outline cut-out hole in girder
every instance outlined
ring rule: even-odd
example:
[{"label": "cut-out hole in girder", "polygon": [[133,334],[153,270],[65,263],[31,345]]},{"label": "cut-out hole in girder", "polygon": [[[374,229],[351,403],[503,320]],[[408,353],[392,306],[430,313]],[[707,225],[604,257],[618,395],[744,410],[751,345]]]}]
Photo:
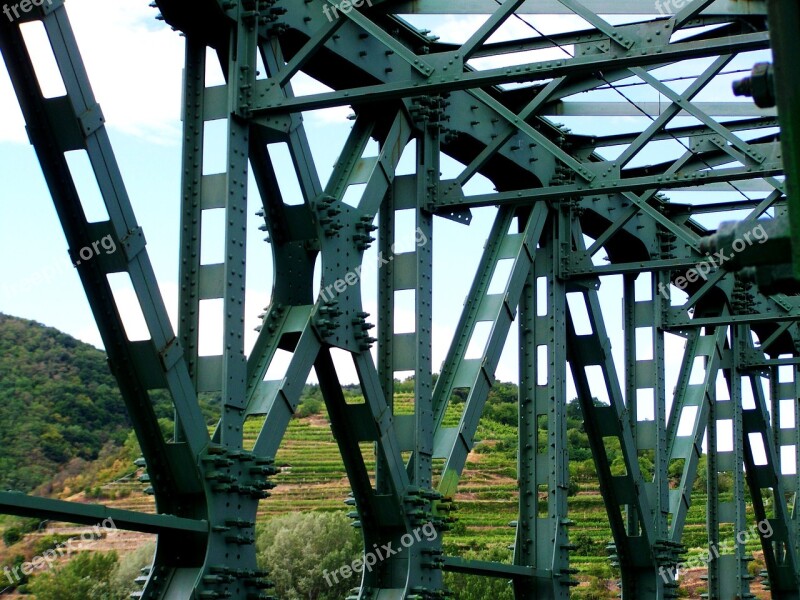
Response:
[{"label": "cut-out hole in girder", "polygon": [[692,385],[703,384],[705,380],[706,370],[706,356],[695,356],[692,362],[692,368],[689,379],[689,384]]},{"label": "cut-out hole in girder", "polygon": [[724,372],[720,370],[717,374],[716,383],[716,402],[730,400],[730,391],[727,384],[727,380],[725,377]]},{"label": "cut-out hole in girder", "polygon": [[41,91],[44,98],[52,98],[66,95],[66,89],[49,39],[42,20],[20,24],[20,30],[32,62]]},{"label": "cut-out hole in girder", "polygon": [[537,512],[539,517],[547,517],[549,510],[549,504],[548,500],[549,496],[548,491],[548,484],[539,484],[537,487]]},{"label": "cut-out hole in girder", "polygon": [[358,381],[358,377],[354,363],[353,356],[349,351],[339,348],[334,347],[329,350],[339,380],[344,382],[351,381]]},{"label": "cut-out hole in girder", "polygon": [[268,79],[269,75],[265,66],[261,52],[257,52],[256,66],[257,70],[256,75],[256,80],[261,80]]},{"label": "cut-out hole in girder", "polygon": [[651,421],[655,419],[655,397],[653,388],[642,388],[636,390],[636,413],[637,421]]},{"label": "cut-out hole in girder", "polygon": [[266,415],[248,415],[245,419],[243,427],[243,437],[242,448],[246,451],[252,451],[259,433],[261,430],[266,419]]},{"label": "cut-out hole in girder", "polygon": [[218,55],[210,46],[206,51],[205,86],[214,86],[225,85],[226,81],[220,63]]},{"label": "cut-out hole in girder", "polygon": [[548,299],[548,281],[546,277],[538,277],[536,280],[536,316],[546,316],[548,313],[548,308],[549,304]]},{"label": "cut-out hole in girder", "polygon": [[781,473],[784,475],[795,475],[797,472],[797,467],[796,446],[793,445],[780,446]]},{"label": "cut-out hole in girder", "polygon": [[655,466],[653,461],[654,455],[654,451],[651,449],[642,449],[637,452],[638,461],[640,472],[644,481],[653,481],[655,472]]},{"label": "cut-out hole in girder", "polygon": [[271,161],[282,197],[284,204],[289,205],[300,205],[304,203],[304,199],[301,187],[297,175],[287,143],[274,143],[267,146],[268,153]]},{"label": "cut-out hole in girder", "polygon": [[288,369],[294,353],[281,349],[277,349],[270,363],[264,378],[264,381],[275,381],[283,379],[286,375]]},{"label": "cut-out hole in girder", "polygon": [[474,359],[483,358],[494,323],[489,321],[482,321],[475,324],[465,356],[465,359]]},{"label": "cut-out hole in girder", "polygon": [[761,488],[759,492],[761,498],[762,498],[767,519],[774,519],[776,516],[775,494],[773,488],[769,487],[765,488]]},{"label": "cut-out hole in girder", "polygon": [[587,335],[591,335],[593,331],[589,317],[584,294],[577,292],[567,294],[567,300],[573,325],[575,329],[576,334],[580,336]]},{"label": "cut-out hole in girder", "polygon": [[621,450],[621,446],[619,438],[615,436],[604,436],[602,439],[603,444],[607,457],[616,456],[616,457],[611,464],[611,475],[619,477],[628,475],[627,467],[620,451]]},{"label": "cut-out hole in girder", "polygon": [[510,235],[514,234],[519,233],[519,224],[520,220],[518,216],[514,216],[510,222],[509,229],[507,230],[507,234]]},{"label": "cut-out hole in girder", "polygon": [[505,292],[509,282],[515,262],[513,259],[503,259],[498,261],[495,267],[490,284],[487,291],[488,294],[501,294]]},{"label": "cut-out hole in girder", "polygon": [[203,164],[203,174],[207,175],[223,173],[227,172],[228,123],[226,119],[221,119],[217,120],[204,122]]},{"label": "cut-out hole in girder", "polygon": [[[395,176],[398,177],[404,175],[412,175],[416,174],[417,166],[416,158],[417,152],[416,148],[417,148],[416,140],[411,140],[405,147],[395,170]],[[378,155],[377,151],[374,155]]]},{"label": "cut-out hole in girder", "polygon": [[353,184],[348,186],[342,199],[342,202],[353,207],[358,207],[367,186],[366,184]]},{"label": "cut-out hole in girder", "polygon": [[753,391],[752,383],[749,377],[742,377],[741,382],[741,405],[744,410],[751,410],[756,408],[755,397]]},{"label": "cut-out hole in girder", "polygon": [[394,239],[391,251],[395,254],[410,252],[415,251],[417,246],[416,235],[416,209],[396,210],[394,216]]},{"label": "cut-out hole in girder", "polygon": [[653,359],[653,329],[650,327],[640,327],[635,329],[636,347],[636,360],[643,361],[648,361]]},{"label": "cut-out hole in girder", "polygon": [[414,394],[416,389],[415,376],[415,371],[396,371],[392,374],[395,381],[395,396],[399,393],[409,393]]},{"label": "cut-out hole in girder", "polygon": [[796,425],[796,400],[780,400],[779,405],[779,427],[782,429],[794,429]]},{"label": "cut-out hole in girder", "polygon": [[222,354],[224,342],[223,337],[223,325],[224,303],[222,299],[211,299],[209,300],[201,300],[199,304],[199,340],[198,347],[200,356],[217,356]]},{"label": "cut-out hole in girder", "polygon": [[758,432],[750,432],[748,436],[753,456],[753,461],[756,466],[760,466],[767,465],[768,463],[766,448],[762,434]]},{"label": "cut-out hole in girder", "polygon": [[206,265],[223,263],[225,258],[225,209],[208,209],[201,212],[201,264]]},{"label": "cut-out hole in girder", "polygon": [[415,331],[416,327],[416,290],[413,289],[409,290],[399,290],[394,293],[394,322],[393,324],[395,333],[411,333]]},{"label": "cut-out hole in girder", "polygon": [[549,353],[547,345],[537,345],[536,363],[537,385],[542,386],[547,386],[549,379]]},{"label": "cut-out hole in girder", "polygon": [[126,336],[129,341],[143,341],[151,338],[141,306],[132,284],[131,278],[127,272],[107,274],[107,279],[112,292],[118,313],[122,321]]},{"label": "cut-out hole in girder", "polygon": [[376,444],[369,442],[360,442],[359,446],[372,487],[375,489],[376,485]]},{"label": "cut-out hole in girder", "polygon": [[676,433],[677,437],[687,437],[692,435],[698,415],[699,407],[695,406],[685,406],[681,413]]},{"label": "cut-out hole in girder", "polygon": [[359,384],[355,384],[353,385],[345,385],[342,389],[345,401],[346,404],[351,405],[365,404],[366,402]]},{"label": "cut-out hole in girder", "polygon": [[653,300],[652,294],[653,290],[652,287],[652,275],[649,273],[642,273],[637,276],[634,284],[635,296],[636,300],[641,302]]},{"label": "cut-out hole in girder", "polygon": [[610,406],[610,398],[603,369],[598,365],[591,365],[584,368],[591,394],[594,399],[607,406]]},{"label": "cut-out hole in girder", "polygon": [[107,209],[87,152],[81,149],[64,153],[67,164],[74,184],[79,196],[86,220],[91,223],[110,220]]},{"label": "cut-out hole in girder", "polygon": [[717,427],[717,452],[732,452],[734,447],[733,430],[733,421],[730,419],[717,420],[716,429]]},{"label": "cut-out hole in girder", "polygon": [[686,459],[680,458],[678,459],[674,459],[669,462],[668,469],[669,489],[678,489],[683,473],[685,467]]}]

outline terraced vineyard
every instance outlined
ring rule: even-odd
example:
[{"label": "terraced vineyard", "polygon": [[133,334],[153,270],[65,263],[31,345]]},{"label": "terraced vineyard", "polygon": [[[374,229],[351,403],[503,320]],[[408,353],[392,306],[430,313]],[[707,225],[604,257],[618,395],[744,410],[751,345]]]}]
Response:
[{"label": "terraced vineyard", "polygon": [[[456,499],[458,520],[445,539],[446,551],[484,555],[510,561],[515,529],[510,525],[517,517],[516,464],[516,427],[483,418],[478,431],[478,443],[467,464]],[[264,519],[290,512],[319,510],[332,511],[351,510],[343,503],[350,492],[338,448],[323,409],[320,413],[292,420],[275,460],[282,471],[273,478],[277,485],[270,498],[261,503],[260,517]],[[605,509],[595,482],[588,479],[575,482],[569,502],[572,519],[576,524],[571,531],[572,543],[578,547],[572,552],[573,566],[580,570],[578,578],[585,581],[588,575],[609,579],[607,545],[610,539]],[[70,495],[70,499],[100,502],[121,508],[153,511],[153,499],[143,493],[145,485],[136,479],[141,472],[89,487],[93,492]],[[705,549],[705,497],[694,495],[695,504],[689,511],[685,537],[689,551],[687,557],[696,556]],[[408,393],[400,393],[395,396],[396,413],[409,414],[412,410],[412,396]],[[452,403],[446,415],[446,426],[457,425],[464,404]],[[261,422],[251,421],[246,424],[245,437],[247,448],[253,445]],[[148,540],[139,536],[126,543],[127,534],[120,532],[116,542],[125,548]],[[370,445],[364,444],[368,469],[374,469],[374,459]],[[747,545],[752,553],[758,553],[758,543],[754,540]],[[693,575],[700,585],[698,572]],[[754,591],[762,587],[755,583]],[[351,396],[348,401],[359,400]]]}]

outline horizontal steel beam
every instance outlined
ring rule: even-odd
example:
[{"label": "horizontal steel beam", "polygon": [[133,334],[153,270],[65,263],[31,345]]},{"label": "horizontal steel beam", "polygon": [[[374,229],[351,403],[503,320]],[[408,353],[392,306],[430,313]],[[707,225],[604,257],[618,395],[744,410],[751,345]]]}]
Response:
[{"label": "horizontal steel beam", "polygon": [[693,318],[687,317],[684,310],[676,307],[680,312],[676,311],[667,316],[664,326],[665,330],[676,329],[682,329],[702,327],[716,327],[737,324],[777,323],[787,321],[800,321],[800,309],[796,308],[786,313],[758,313],[739,315],[728,315],[721,317],[703,317]]},{"label": "horizontal steel beam", "polygon": [[635,46],[628,52],[581,56],[568,59],[547,61],[476,71],[454,70],[448,74],[436,69],[426,80],[421,78],[287,98],[282,93],[276,80],[270,79],[257,83],[252,114],[257,117],[316,110],[341,106],[368,104],[378,104],[384,101],[513,83],[522,83],[564,76],[570,76],[637,67],[743,52],[769,49],[769,35],[766,31],[712,40],[688,41],[644,48]]},{"label": "horizontal steel beam", "polygon": [[[548,116],[593,117],[597,116],[606,117],[624,116],[629,117],[658,117],[672,105],[669,100],[662,102],[636,102],[635,105],[624,101],[598,102],[572,101],[562,101],[548,104],[542,109],[541,115]],[[775,117],[777,113],[776,109],[760,109],[752,102],[723,101],[721,102],[693,102],[692,105],[711,117]],[[689,113],[682,111],[675,116],[680,117],[692,117]]]},{"label": "horizontal steel beam", "polygon": [[0,492],[0,514],[9,514],[21,517],[34,517],[84,525],[97,525],[108,519],[113,520],[114,526],[119,529],[155,534],[176,533],[209,533],[208,521],[183,518],[170,515],[150,514],[106,507],[98,504],[84,504],[32,496],[19,492]]},{"label": "horizontal steel beam", "polygon": [[443,570],[451,572],[473,575],[477,575],[502,578],[528,578],[535,577],[549,580],[553,578],[553,573],[549,571],[528,566],[513,565],[486,561],[470,560],[463,559],[459,557],[451,557],[447,556],[443,558]]},{"label": "horizontal steel beam", "polygon": [[[401,2],[386,2],[387,9],[396,14],[493,14],[499,6],[495,0],[431,0],[408,0]],[[660,5],[652,0],[582,0],[582,4],[595,13],[603,15],[660,15],[677,12],[677,9],[670,9],[670,3],[665,2]],[[703,15],[766,15],[766,2],[759,0],[742,1],[730,0],[720,0],[704,11]],[[564,15],[573,13],[556,0],[528,0],[516,12],[520,14],[553,14]],[[663,11],[659,11],[659,6],[664,6]]]},{"label": "horizontal steel beam", "polygon": [[[460,187],[452,181],[442,182],[443,192],[434,209],[439,212],[457,208],[469,208],[510,204],[526,204],[536,200],[562,200],[569,197],[588,196],[599,194],[630,192],[640,192],[652,189],[663,190],[688,187],[692,184],[705,185],[710,183],[729,182],[781,175],[784,171],[780,162],[767,161],[758,168],[743,167],[703,171],[681,172],[673,174],[611,179],[599,178],[590,183],[580,183],[475,195],[471,196],[463,196]],[[593,164],[586,163],[587,168]]]}]

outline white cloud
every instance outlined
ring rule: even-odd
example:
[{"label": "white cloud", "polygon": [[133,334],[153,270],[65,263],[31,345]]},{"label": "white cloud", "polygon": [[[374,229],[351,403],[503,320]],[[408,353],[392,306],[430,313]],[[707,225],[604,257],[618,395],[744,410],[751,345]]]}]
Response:
[{"label": "white cloud", "polygon": [[[101,105],[109,127],[158,143],[179,141],[179,128],[183,56],[183,40],[166,25],[155,20],[156,11],[140,0],[69,0],[67,10],[96,97]],[[23,121],[7,72],[3,67],[0,71],[0,110],[5,116],[3,126],[0,130],[0,141],[27,142]],[[30,46],[34,55],[51,51],[38,35],[37,41]],[[45,69],[39,76],[52,82],[59,79],[52,69]],[[23,29],[35,29],[37,24],[28,24]]]}]

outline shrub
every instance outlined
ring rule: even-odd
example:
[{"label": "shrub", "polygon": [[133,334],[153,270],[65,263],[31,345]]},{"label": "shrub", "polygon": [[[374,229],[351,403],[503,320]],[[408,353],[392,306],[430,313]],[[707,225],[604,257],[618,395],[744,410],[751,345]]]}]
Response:
[{"label": "shrub", "polygon": [[295,413],[296,416],[300,418],[305,418],[309,416],[318,414],[322,412],[324,404],[321,400],[312,397],[310,398],[306,398],[298,407]]},{"label": "shrub", "polygon": [[35,576],[28,587],[38,600],[125,600],[129,595],[121,590],[114,589],[112,579],[118,564],[118,558],[116,552],[108,553],[82,553],[77,555],[62,567]]},{"label": "shrub", "polygon": [[16,543],[22,539],[22,533],[18,527],[10,527],[5,529],[2,535],[3,541],[6,546],[10,546]]},{"label": "shrub", "polygon": [[332,573],[361,556],[363,544],[359,535],[352,527],[349,519],[343,513],[295,513],[273,518],[259,528],[257,540],[259,566],[270,571],[269,579],[275,582],[275,588],[269,593],[284,600],[304,600],[311,598],[318,600],[340,600],[345,597],[350,589],[361,584],[358,578],[341,579],[330,587],[323,576],[325,572]]}]

